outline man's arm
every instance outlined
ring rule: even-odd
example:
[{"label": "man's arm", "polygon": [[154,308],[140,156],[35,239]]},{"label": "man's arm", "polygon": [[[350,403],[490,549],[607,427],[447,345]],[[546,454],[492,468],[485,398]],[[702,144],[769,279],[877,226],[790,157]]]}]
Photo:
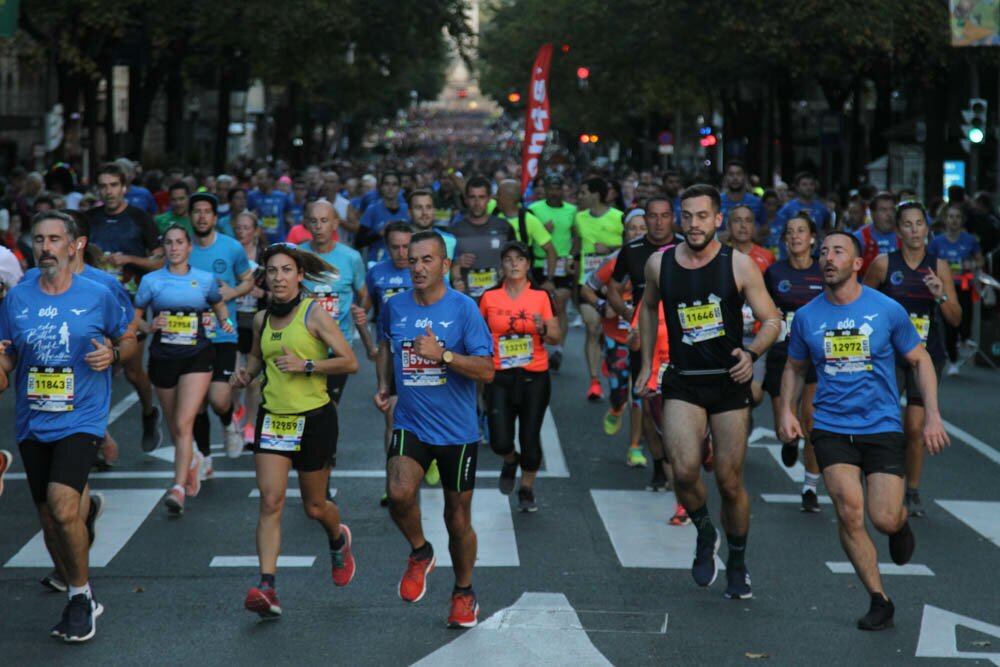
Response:
[{"label": "man's arm", "polygon": [[237,277],[239,282],[235,287],[231,288],[224,284],[220,278],[219,292],[222,297],[223,301],[230,301],[248,294],[253,289],[254,285],[253,273],[250,269]]},{"label": "man's arm", "polygon": [[780,387],[778,437],[783,442],[788,443],[805,436],[798,418],[798,406],[801,401],[809,360],[799,360],[789,356],[787,360],[782,374]]}]

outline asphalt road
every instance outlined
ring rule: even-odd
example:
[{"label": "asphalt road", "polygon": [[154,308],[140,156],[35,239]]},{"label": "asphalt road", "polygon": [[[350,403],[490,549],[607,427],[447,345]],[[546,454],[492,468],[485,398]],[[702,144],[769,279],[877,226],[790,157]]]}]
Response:
[{"label": "asphalt road", "polygon": [[[215,457],[216,473],[180,520],[168,518],[160,499],[170,482],[170,448],[148,456],[139,449],[139,408],[132,404],[110,425],[123,450],[114,472],[91,475],[92,488],[108,494],[108,513],[100,520],[91,581],[106,609],[93,642],[73,647],[48,637],[48,630],[58,619],[65,599],[37,584],[48,565],[38,546],[38,522],[17,462],[0,501],[0,661],[4,664],[333,664],[337,665],[472,664],[676,665],[777,664],[1000,664],[1000,486],[1000,437],[996,373],[967,366],[942,386],[943,415],[952,426],[952,448],[927,464],[922,488],[927,517],[912,520],[918,546],[911,566],[884,579],[896,606],[896,629],[872,635],[855,630],[854,621],[867,610],[868,598],[853,573],[836,573],[848,562],[839,545],[831,505],[812,516],[798,511],[799,473],[781,466],[768,405],[758,408],[745,477],[753,508],[747,560],[753,579],[753,601],[724,600],[724,574],[708,589],[697,588],[689,575],[694,529],[667,526],[674,497],[644,491],[651,471],[625,467],[626,433],[606,438],[600,427],[605,406],[586,403],[581,329],[572,330],[563,371],[555,378],[543,473],[536,485],[539,513],[516,513],[516,497],[506,498],[496,492],[497,457],[487,448],[481,449],[474,518],[481,545],[474,583],[482,610],[479,629],[458,632],[445,627],[453,574],[443,564],[430,576],[428,595],[414,606],[400,601],[396,589],[409,549],[378,501],[383,489],[382,419],[372,405],[373,369],[367,362],[347,384],[341,417],[338,465],[330,485],[352,534],[359,571],[348,588],[333,588],[324,534],[306,518],[296,497],[287,500],[282,555],[299,558],[278,571],[277,584],[285,615],[277,622],[263,622],[241,608],[245,590],[256,582],[254,532],[257,510],[251,458]],[[440,491],[428,487],[423,496],[428,531],[440,559],[448,553],[439,513]],[[132,389],[121,378],[115,379],[113,405],[126,406]],[[13,424],[13,396],[0,397],[0,424]],[[890,563],[886,538],[876,537],[881,563]],[[713,489],[709,504],[718,525],[718,497]],[[0,446],[16,450],[8,427]],[[220,567],[227,557],[245,557],[234,566]],[[213,440],[221,442],[221,428],[213,422]]]}]

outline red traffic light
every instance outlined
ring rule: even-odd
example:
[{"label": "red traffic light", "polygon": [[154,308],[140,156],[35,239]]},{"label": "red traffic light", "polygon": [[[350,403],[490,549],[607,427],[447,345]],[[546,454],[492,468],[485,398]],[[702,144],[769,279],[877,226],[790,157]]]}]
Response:
[{"label": "red traffic light", "polygon": [[580,79],[587,79],[590,73],[588,67],[579,67],[577,70],[577,77]]},{"label": "red traffic light", "polygon": [[518,103],[521,99],[521,95],[515,92],[513,92],[508,95],[508,101],[513,104]]},{"label": "red traffic light", "polygon": [[561,48],[562,52],[567,54],[570,50],[570,45],[568,44],[563,44]]},{"label": "red traffic light", "polygon": [[591,135],[585,133],[581,135],[579,139],[581,143],[582,143],[586,144],[591,142]]},{"label": "red traffic light", "polygon": [[717,144],[717,138],[714,134],[710,134],[705,136],[700,139],[700,145],[703,147],[709,147],[713,146]]}]

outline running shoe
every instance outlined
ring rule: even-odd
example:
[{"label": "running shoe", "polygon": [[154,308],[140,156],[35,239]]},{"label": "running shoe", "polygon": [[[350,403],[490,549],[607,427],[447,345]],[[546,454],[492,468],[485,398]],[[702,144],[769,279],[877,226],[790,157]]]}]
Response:
[{"label": "running shoe", "polygon": [[885,598],[879,593],[872,593],[870,607],[868,613],[857,621],[857,626],[859,630],[874,631],[878,631],[894,627],[893,617],[894,615],[894,606],[891,600]]},{"label": "running shoe", "polygon": [[798,438],[788,443],[783,443],[781,449],[781,455],[782,463],[788,468],[794,467],[798,459],[799,447]]},{"label": "running shoe", "polygon": [[629,467],[646,467],[648,462],[642,451],[641,447],[630,446],[627,453],[626,462]]},{"label": "running shoe", "polygon": [[550,353],[549,356],[549,367],[553,372],[558,373],[562,363],[563,357],[562,352],[557,350]]},{"label": "running shoe", "polygon": [[142,416],[142,427],[143,431],[141,444],[143,452],[149,452],[153,451],[159,447],[162,441],[162,433],[160,427],[160,418],[161,414],[159,408],[154,406],[151,414]]},{"label": "running shoe", "polygon": [[894,563],[898,565],[904,565],[909,562],[915,549],[915,537],[907,521],[898,532],[889,536],[889,548],[891,557]]},{"label": "running shoe", "polygon": [[508,463],[504,459],[500,473],[498,486],[501,493],[505,495],[510,495],[513,491],[520,460],[519,454],[515,453],[516,458],[513,463]]},{"label": "running shoe", "polygon": [[238,404],[234,410],[232,417],[233,422],[238,425],[243,422],[246,413],[245,408],[243,404]]},{"label": "running shoe", "polygon": [[667,490],[668,486],[668,481],[662,465],[658,465],[654,460],[653,472],[651,480],[646,488],[648,491],[657,492],[662,492]]},{"label": "running shoe", "polygon": [[437,460],[433,458],[425,473],[424,480],[429,486],[437,486],[440,482],[440,473]]},{"label": "running shoe", "polygon": [[416,559],[411,556],[408,560],[407,567],[399,583],[398,590],[400,597],[406,602],[418,602],[426,592],[426,577],[434,570],[436,563],[436,556],[432,555],[429,559]]},{"label": "running shoe", "polygon": [[231,459],[239,458],[242,453],[244,446],[244,439],[237,421],[234,419],[225,429],[224,443],[227,457]]},{"label": "running shoe", "polygon": [[471,592],[459,592],[453,593],[451,600],[451,610],[447,624],[449,628],[471,628],[476,626],[478,622],[479,608],[475,593]]},{"label": "running shoe", "polygon": [[106,434],[100,446],[100,454],[107,468],[110,468],[119,459],[119,449],[116,441],[108,434]]},{"label": "running shoe", "polygon": [[705,471],[711,473],[714,469],[714,450],[712,436],[710,431],[707,431],[702,442],[702,466]]},{"label": "running shoe", "polygon": [[243,426],[242,431],[242,435],[244,443],[248,445],[253,443],[255,439],[255,429],[253,424],[248,423]]},{"label": "running shoe", "polygon": [[905,503],[909,516],[914,517],[923,517],[926,513],[922,504],[920,495],[918,491],[907,491],[905,497]]},{"label": "running shoe", "polygon": [[808,513],[820,513],[820,506],[816,492],[810,489],[805,491],[801,495],[802,500],[801,507],[801,511]]},{"label": "running shoe", "polygon": [[600,382],[596,379],[592,379],[587,395],[587,400],[591,402],[600,402],[603,398],[602,388]]},{"label": "running shoe", "polygon": [[685,526],[691,524],[691,520],[687,513],[686,509],[679,503],[676,503],[674,515],[669,519],[669,524],[673,526]]},{"label": "running shoe", "polygon": [[[59,638],[66,639],[68,631],[69,617],[69,605],[67,605],[59,623],[54,626],[50,631],[51,636]],[[91,596],[91,603],[93,618],[98,618],[104,611],[103,605]]]},{"label": "running shoe", "polygon": [[82,593],[70,598],[65,611],[66,620],[64,640],[70,643],[77,643],[87,641],[96,635],[95,610],[90,598]]},{"label": "running shoe", "polygon": [[105,508],[105,498],[103,494],[97,492],[90,494],[90,504],[85,522],[88,535],[89,545],[92,546],[96,538],[96,521],[102,514]]},{"label": "running shoe", "polygon": [[532,488],[525,488],[523,487],[518,490],[518,495],[519,511],[527,513],[532,513],[537,512],[538,508],[534,497]]},{"label": "running shoe", "polygon": [[204,457],[196,448],[193,453],[192,461],[187,474],[184,487],[185,494],[189,497],[196,497],[200,491],[201,483],[200,470]]},{"label": "running shoe", "polygon": [[331,551],[332,565],[332,578],[335,585],[339,587],[343,587],[350,583],[356,571],[356,565],[351,548],[352,539],[349,527],[345,524],[341,523],[341,529],[345,544],[339,550]]},{"label": "running shoe", "polygon": [[179,516],[184,513],[185,496],[184,492],[177,488],[171,487],[166,494],[164,499],[164,503],[170,514]]},{"label": "running shoe", "polygon": [[751,581],[749,571],[744,567],[736,567],[732,568],[727,568],[726,574],[727,578],[727,588],[723,596],[728,599],[744,600],[753,598],[751,587]]},{"label": "running shoe", "polygon": [[624,405],[616,414],[613,408],[609,408],[604,417],[603,424],[604,431],[606,435],[611,436],[615,435],[620,431],[622,423],[622,415],[624,411]]},{"label": "running shoe", "polygon": [[39,583],[45,587],[55,592],[64,593],[68,591],[68,586],[56,569],[54,569],[39,580]]},{"label": "running shoe", "polygon": [[198,470],[198,474],[199,480],[203,482],[213,477],[214,475],[214,470],[212,457],[203,455]]},{"label": "running shoe", "polygon": [[696,550],[691,572],[696,584],[702,587],[710,586],[716,580],[718,571],[716,561],[716,557],[721,541],[720,535],[717,528],[714,532],[714,539],[703,539],[699,533],[696,544]]},{"label": "running shoe", "polygon": [[[953,362],[949,362],[946,367],[946,375],[950,377],[959,375],[959,365]],[[860,626],[860,620],[859,622],[859,628]]]},{"label": "running shoe", "polygon": [[263,619],[275,619],[281,616],[282,611],[274,588],[261,584],[261,585],[250,588],[245,598],[244,605],[246,610],[256,613]]},{"label": "running shoe", "polygon": [[6,450],[0,450],[0,496],[2,496],[3,490],[3,478],[5,474],[10,468],[12,464],[13,458],[10,452]]}]

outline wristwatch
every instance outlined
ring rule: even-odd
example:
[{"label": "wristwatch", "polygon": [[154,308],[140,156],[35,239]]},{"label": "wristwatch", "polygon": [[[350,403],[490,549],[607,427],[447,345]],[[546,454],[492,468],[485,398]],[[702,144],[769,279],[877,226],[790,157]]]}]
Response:
[{"label": "wristwatch", "polygon": [[304,372],[307,376],[311,376],[314,371],[315,367],[314,361],[310,359],[306,359],[304,365]]},{"label": "wristwatch", "polygon": [[745,351],[747,351],[753,363],[756,363],[760,356],[760,354],[752,350],[748,350]]},{"label": "wristwatch", "polygon": [[937,304],[942,304],[948,301],[949,300],[947,295],[943,295],[941,296],[936,298],[935,300]]},{"label": "wristwatch", "polygon": [[452,363],[454,359],[454,354],[449,350],[444,350],[442,357],[442,361],[446,366]]}]

